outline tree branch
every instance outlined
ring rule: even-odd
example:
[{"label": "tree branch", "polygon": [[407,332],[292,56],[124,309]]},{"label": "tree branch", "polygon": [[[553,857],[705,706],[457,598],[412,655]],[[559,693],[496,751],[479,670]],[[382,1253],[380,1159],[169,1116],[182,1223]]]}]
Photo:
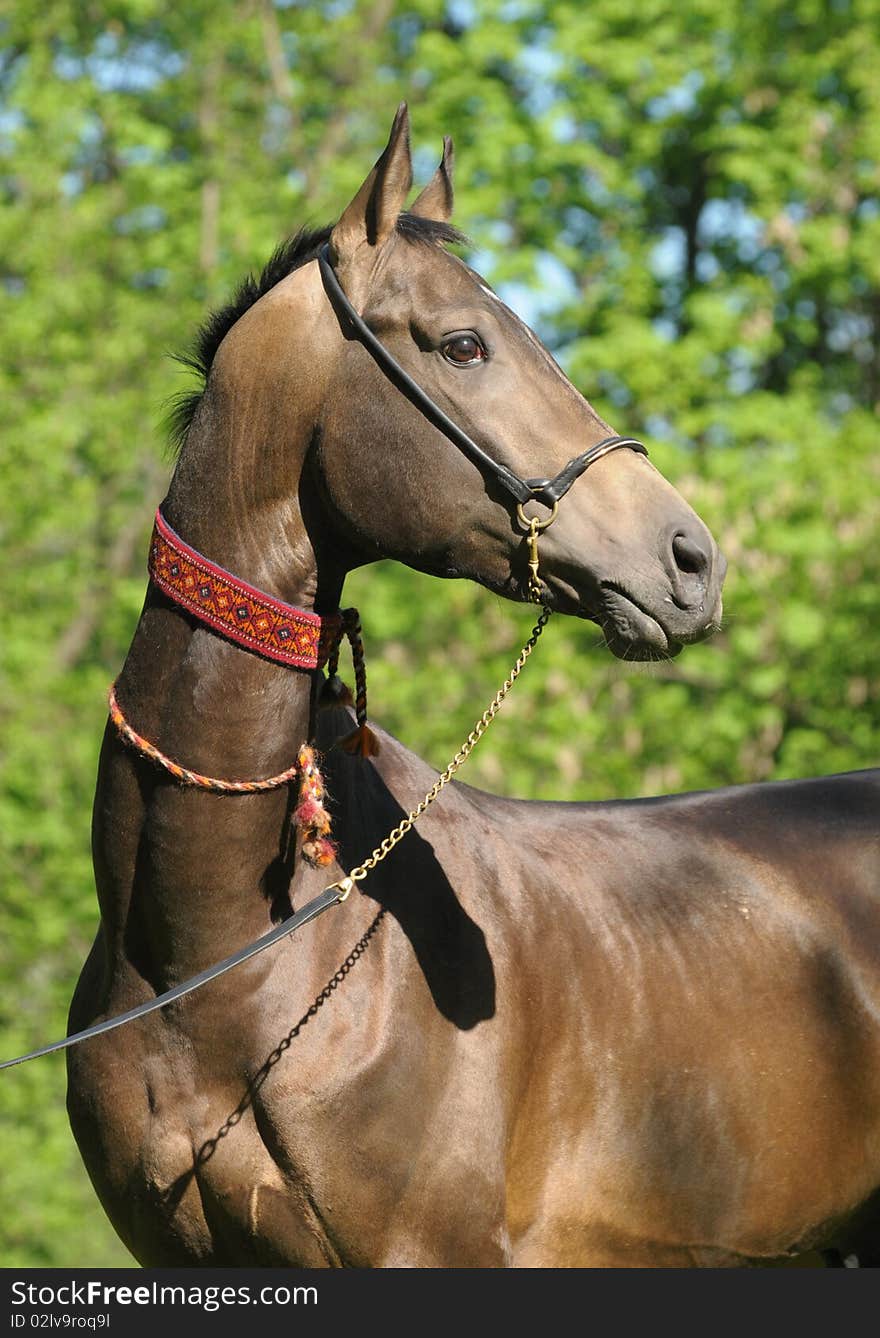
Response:
[{"label": "tree branch", "polygon": [[312,196],[326,166],[337,154],[343,144],[347,111],[342,94],[356,85],[362,73],[366,52],[369,46],[380,34],[390,18],[395,6],[395,0],[374,0],[364,20],[359,34],[351,43],[348,60],[341,63],[333,81],[337,90],[336,109],[328,121],[324,133],[305,173],[305,193],[307,197]]}]

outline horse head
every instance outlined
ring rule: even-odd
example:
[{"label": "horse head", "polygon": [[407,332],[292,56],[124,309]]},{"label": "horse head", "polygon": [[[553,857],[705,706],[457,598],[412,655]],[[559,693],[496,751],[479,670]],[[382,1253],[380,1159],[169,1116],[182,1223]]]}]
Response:
[{"label": "horse head", "polygon": [[[612,435],[612,429],[594,411],[529,328],[499,299],[482,277],[442,246],[461,237],[449,225],[453,199],[451,140],[434,177],[407,213],[403,213],[412,178],[406,108],[400,108],[384,152],[336,225],[330,239],[330,259],[348,299],[397,362],[442,410],[497,463],[524,479],[554,477],[571,458]],[[438,576],[465,576],[515,600],[524,597],[526,566],[525,542],[516,504],[494,476],[455,447],[404,394],[390,394],[385,375],[361,340],[349,337],[338,347],[333,384],[326,399],[316,463],[334,523],[365,561],[383,554]],[[714,631],[720,619],[724,561],[705,525],[643,455],[624,448],[596,461],[562,498],[552,525],[541,538],[540,568],[544,601],[558,610],[597,621],[615,655],[633,659],[666,656]],[[352,466],[351,443],[358,439],[374,443]],[[523,514],[546,519],[549,511],[537,501],[526,504]]]},{"label": "horse head", "polygon": [[[625,659],[663,658],[706,636],[719,625],[725,564],[704,524],[647,459],[639,442],[595,459],[585,453],[605,442],[623,446],[529,329],[473,270],[443,244],[464,240],[452,226],[452,145],[447,138],[438,171],[408,211],[405,207],[412,180],[407,112],[400,106],[386,148],[335,226],[297,241],[289,269],[269,267],[266,291],[236,312],[219,347],[168,498],[169,517],[197,548],[291,602],[314,601],[318,610],[335,608],[346,570],[386,556],[440,577],[466,577],[514,600],[528,597],[528,524],[554,519],[540,538],[541,600],[554,609],[598,622],[613,653]],[[458,449],[456,432],[472,450]]]}]

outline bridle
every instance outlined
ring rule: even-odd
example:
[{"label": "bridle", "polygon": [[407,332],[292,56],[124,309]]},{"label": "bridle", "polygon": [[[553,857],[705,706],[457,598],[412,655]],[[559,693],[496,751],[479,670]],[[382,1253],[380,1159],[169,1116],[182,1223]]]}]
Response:
[{"label": "bridle", "polygon": [[[511,494],[517,504],[517,518],[525,528],[530,548],[528,597],[543,605],[538,622],[501,689],[476,723],[465,743],[426,795],[365,860],[263,936],[228,957],[140,1005],[0,1065],[1,1070],[67,1048],[142,1017],[181,998],[269,948],[334,905],[346,901],[354,886],[392,851],[454,775],[489,726],[530,655],[551,613],[544,601],[538,576],[537,536],[555,520],[559,502],[575,482],[597,460],[622,446],[647,456],[645,445],[630,437],[610,436],[570,461],[553,479],[522,479],[504,464],[494,460],[432,400],[397,362],[354,309],[337,281],[325,244],[318,256],[324,288],[342,326],[348,324],[388,377],[448,439]],[[151,553],[151,576],[165,592],[207,625],[259,653],[294,667],[315,667],[321,662],[317,630],[295,626],[299,618],[321,625],[316,615],[287,607],[247,585],[187,547],[158,514]],[[292,617],[291,635],[309,633],[314,642],[305,658],[299,643],[295,655],[235,629],[234,606],[224,604],[220,617],[215,590],[208,591],[213,611],[210,615],[198,602],[203,578],[234,586],[237,594],[255,598],[258,611],[272,617],[272,636],[277,632],[276,614],[281,617],[284,630]],[[234,783],[236,790],[247,792],[289,781],[296,769],[265,781]],[[530,501],[540,502],[551,511],[544,520],[525,516],[524,507]],[[170,540],[177,544],[169,559],[162,548],[156,565],[157,545]],[[193,562],[195,574],[172,567],[172,563]],[[115,700],[111,689],[111,713]]]},{"label": "bridle", "polygon": [[[556,517],[559,503],[576,481],[592,465],[609,453],[624,447],[646,456],[648,452],[643,443],[631,437],[614,435],[604,439],[573,459],[553,478],[522,479],[509,467],[494,459],[456,423],[445,412],[401,366],[353,307],[340,284],[331,263],[329,243],[325,243],[317,255],[324,288],[344,331],[346,324],[366,348],[388,378],[448,439],[513,497],[517,504],[517,518],[529,536],[531,550],[529,594],[540,603],[540,589],[537,579],[537,535],[550,526]],[[524,506],[533,500],[550,509],[550,515],[544,518],[526,517]]]}]

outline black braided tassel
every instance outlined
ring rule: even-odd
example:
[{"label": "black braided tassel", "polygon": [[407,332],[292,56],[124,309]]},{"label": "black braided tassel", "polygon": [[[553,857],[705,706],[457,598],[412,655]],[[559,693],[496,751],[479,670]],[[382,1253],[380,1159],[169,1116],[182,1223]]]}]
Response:
[{"label": "black braided tassel", "polygon": [[376,755],[379,751],[379,742],[367,722],[367,703],[365,657],[361,624],[357,609],[351,608],[343,611],[344,629],[350,643],[355,677],[355,711],[357,727],[351,734],[341,741],[342,748],[347,752],[365,757]]},{"label": "black braided tassel", "polygon": [[[367,722],[367,703],[365,657],[362,631],[358,609],[350,608],[342,612],[342,623],[329,653],[326,669],[328,677],[322,692],[322,705],[354,705],[357,725],[355,730],[340,741],[340,745],[346,752],[366,757],[376,755],[379,751],[379,741]],[[353,700],[350,691],[338,676],[339,651],[343,634],[347,637],[351,646],[355,683],[355,695]]]}]

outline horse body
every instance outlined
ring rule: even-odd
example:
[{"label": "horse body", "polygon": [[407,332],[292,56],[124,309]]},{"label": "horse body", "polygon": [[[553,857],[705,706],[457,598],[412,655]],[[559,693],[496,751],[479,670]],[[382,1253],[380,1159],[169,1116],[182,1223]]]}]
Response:
[{"label": "horse body", "polygon": [[[584,805],[522,804],[457,785],[402,859],[374,872],[370,893],[245,968],[218,1008],[215,986],[136,1026],[123,1049],[108,1035],[74,1058],[73,1084],[102,1097],[91,1131],[75,1118],[83,1147],[102,1129],[102,1152],[89,1169],[119,1232],[142,1262],[379,1266],[719,1266],[775,1258],[822,1245],[870,1255],[877,1239],[848,1223],[876,1187],[880,1168],[880,963],[877,959],[880,859],[874,826],[880,771],[650,800]],[[376,763],[331,752],[328,770],[346,843],[343,864],[377,840],[432,777],[431,770],[384,733]],[[307,1011],[382,906],[389,914],[339,988],[309,1017]],[[140,998],[144,983],[128,967],[105,1005],[112,1012]],[[453,890],[441,871],[455,862],[463,831],[472,834],[476,852]],[[307,1016],[287,1051],[278,1043]],[[542,838],[523,844],[524,822]]]},{"label": "horse body", "polygon": [[[104,1208],[131,1250],[144,1264],[530,1266],[746,1263],[818,1244],[853,1246],[841,1227],[864,1204],[870,1246],[870,1197],[878,1183],[877,773],[628,803],[569,805],[504,801],[457,784],[345,905],[183,1001],[69,1051],[69,1108],[75,1136]],[[302,741],[319,735],[341,850],[335,871],[300,866],[288,791],[227,797],[180,787],[106,731],[96,794],[93,845],[102,924],[70,1010],[73,1029],[146,1000],[240,947],[366,856],[434,782],[433,771],[388,736],[377,759],[350,757],[332,744],[351,725],[346,711],[317,711],[320,678],[269,663],[199,625],[152,585],[117,689],[142,734],[193,769],[225,777],[268,776],[287,766]],[[387,381],[331,314],[311,253],[240,318],[220,345],[163,510],[191,545],[276,597],[322,613],[337,609],[346,571],[382,554],[522,597],[522,538],[493,489]],[[439,401],[512,466],[537,477],[559,469],[571,442],[608,431],[523,326],[413,218],[446,218],[450,201],[448,154],[400,235],[398,218],[410,181],[405,122],[398,116],[388,149],[330,236],[335,265],[350,297]],[[700,521],[643,457],[623,451],[598,462],[564,501],[541,546],[546,599],[562,611],[596,618],[617,655],[671,653],[717,626],[724,563]]]}]

